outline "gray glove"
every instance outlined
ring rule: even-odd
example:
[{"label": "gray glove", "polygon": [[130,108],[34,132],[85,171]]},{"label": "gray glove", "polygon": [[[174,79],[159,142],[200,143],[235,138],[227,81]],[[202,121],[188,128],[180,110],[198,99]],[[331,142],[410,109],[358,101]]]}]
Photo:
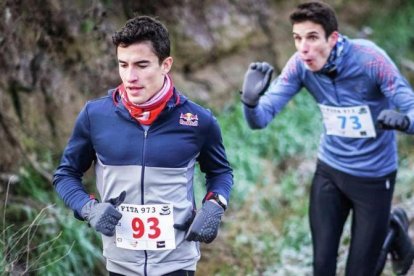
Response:
[{"label": "gray glove", "polygon": [[115,227],[118,223],[122,216],[122,214],[116,209],[125,199],[126,193],[124,190],[119,196],[115,198],[109,199],[109,201],[104,203],[100,203],[96,200],[92,200],[88,202],[82,207],[81,211],[81,215],[89,224],[92,227],[97,231],[107,236],[113,236],[115,233]]},{"label": "gray glove", "polygon": [[202,207],[197,213],[191,225],[190,226],[186,235],[186,241],[198,241],[208,243],[210,243],[216,238],[223,213],[224,213],[224,209],[216,203],[209,200],[206,200]]},{"label": "gray glove", "polygon": [[387,130],[394,129],[401,131],[403,131],[407,130],[410,124],[410,122],[409,118],[405,115],[396,111],[392,110],[382,110],[377,119],[377,122],[380,128]]},{"label": "gray glove", "polygon": [[250,64],[249,68],[245,74],[243,85],[241,93],[241,101],[245,104],[250,107],[255,107],[258,103],[260,98],[268,88],[270,84],[273,71],[273,67],[269,64],[265,62],[256,62]]}]

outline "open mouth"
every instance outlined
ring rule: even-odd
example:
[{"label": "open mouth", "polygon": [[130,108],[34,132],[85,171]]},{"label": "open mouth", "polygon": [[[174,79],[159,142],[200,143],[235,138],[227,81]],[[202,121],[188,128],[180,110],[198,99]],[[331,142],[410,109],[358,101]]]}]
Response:
[{"label": "open mouth", "polygon": [[308,65],[312,65],[313,61],[312,59],[304,59],[303,61]]}]

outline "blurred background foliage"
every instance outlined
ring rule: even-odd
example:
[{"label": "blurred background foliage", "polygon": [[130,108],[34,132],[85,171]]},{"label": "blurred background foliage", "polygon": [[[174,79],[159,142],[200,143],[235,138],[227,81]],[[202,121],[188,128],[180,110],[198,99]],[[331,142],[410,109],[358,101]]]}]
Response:
[{"label": "blurred background foliage", "polygon": [[[198,275],[311,275],[311,244],[307,214],[309,187],[316,160],[316,150],[322,126],[319,111],[307,91],[302,91],[265,130],[251,131],[244,121],[238,94],[246,68],[251,61],[264,60],[273,64],[278,73],[294,51],[288,15],[295,5],[304,1],[272,0],[208,0],[198,1],[180,0],[122,1],[100,0],[87,1],[39,0],[0,0],[0,162],[0,275],[105,275],[104,261],[101,255],[100,238],[82,222],[77,221],[56,195],[51,184],[51,177],[72,129],[76,115],[87,100],[104,95],[107,89],[119,83],[115,53],[111,40],[112,33],[121,27],[126,19],[138,14],[157,16],[170,30],[173,49],[174,67],[172,74],[176,86],[191,99],[212,109],[220,122],[228,157],[234,169],[235,183],[229,209],[225,215],[219,237],[213,244],[202,245],[203,253],[198,268]],[[368,37],[384,48],[394,60],[410,82],[414,82],[414,2],[409,0],[327,0],[336,9],[340,22],[340,31],[351,37]],[[414,158],[411,137],[399,134],[400,168],[394,200],[394,205],[403,205],[410,211],[414,208],[413,179]],[[339,255],[338,275],[343,274],[349,237],[348,224]],[[204,195],[202,175],[197,174],[196,192],[199,199]],[[89,172],[84,179],[89,191],[94,191],[93,173]],[[392,275],[388,264],[383,275]]]}]

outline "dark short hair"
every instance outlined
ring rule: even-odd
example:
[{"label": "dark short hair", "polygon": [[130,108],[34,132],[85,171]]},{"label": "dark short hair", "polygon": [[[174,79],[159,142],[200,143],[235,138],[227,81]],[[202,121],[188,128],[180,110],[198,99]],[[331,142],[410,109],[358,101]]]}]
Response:
[{"label": "dark short hair", "polygon": [[337,18],[335,12],[332,7],[325,3],[321,2],[307,2],[309,3],[304,3],[297,6],[296,10],[290,15],[290,20],[292,24],[305,22],[306,21],[310,21],[317,24],[321,25],[325,32],[326,38],[334,32],[338,30],[338,25]]},{"label": "dark short hair", "polygon": [[138,16],[127,21],[125,25],[118,31],[113,34],[112,39],[115,46],[126,47],[134,43],[147,41],[151,42],[154,52],[159,59],[160,64],[165,58],[170,57],[170,43],[169,34],[167,28],[159,21],[151,17],[147,16]]}]

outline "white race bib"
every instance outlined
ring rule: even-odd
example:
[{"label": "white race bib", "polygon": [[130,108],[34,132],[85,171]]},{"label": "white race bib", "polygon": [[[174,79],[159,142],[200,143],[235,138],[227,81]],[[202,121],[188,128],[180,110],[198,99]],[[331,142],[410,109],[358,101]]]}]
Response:
[{"label": "white race bib", "polygon": [[121,204],[117,209],[122,213],[122,217],[116,227],[116,243],[117,247],[135,250],[168,250],[176,248],[175,241],[173,214],[173,208],[172,204],[141,205],[127,204]]},{"label": "white race bib", "polygon": [[320,109],[322,114],[323,120],[327,135],[333,135],[352,138],[363,138],[376,137],[376,133],[372,118],[369,107],[367,105],[348,107],[336,107],[319,104]]}]

